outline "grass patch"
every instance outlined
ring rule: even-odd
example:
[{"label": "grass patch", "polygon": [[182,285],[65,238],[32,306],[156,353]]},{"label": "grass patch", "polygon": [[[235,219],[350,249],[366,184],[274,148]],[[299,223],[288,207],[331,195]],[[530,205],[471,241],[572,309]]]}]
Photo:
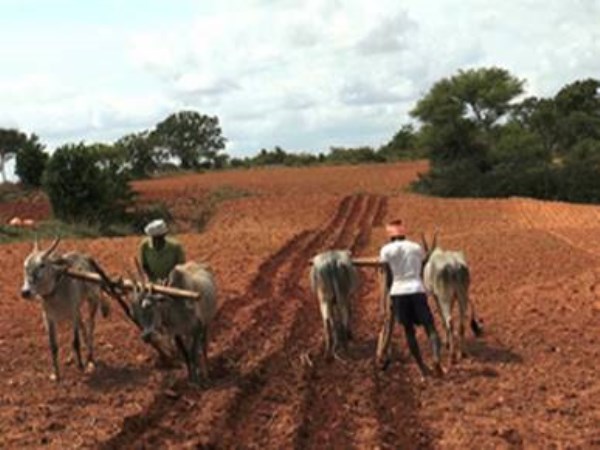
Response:
[{"label": "grass patch", "polygon": [[194,228],[199,232],[203,232],[209,222],[216,212],[218,205],[223,202],[234,200],[251,196],[253,194],[243,189],[227,185],[222,185],[209,192],[207,196],[197,202],[197,209],[192,220]]},{"label": "grass patch", "polygon": [[5,183],[0,183],[0,203],[9,202],[20,200],[27,199],[35,195],[38,191],[34,189],[28,189],[17,183],[3,182]]},{"label": "grass patch", "polygon": [[39,222],[35,228],[27,228],[15,227],[7,225],[0,225],[0,243],[5,244],[5,243],[34,240],[35,238],[42,239],[53,239],[57,237],[86,238],[94,238],[104,235],[99,227],[85,224],[68,224],[55,220]]},{"label": "grass patch", "polygon": [[[15,227],[0,223],[0,244],[38,239],[53,239],[57,237],[66,238],[90,238],[123,236],[139,234],[148,222],[157,218],[162,218],[169,222],[177,219],[166,203],[158,202],[147,205],[142,205],[128,212],[128,221],[124,223],[118,223],[102,226],[97,224],[77,223],[67,223],[57,220],[39,221],[34,228]],[[219,204],[228,201],[250,196],[254,194],[239,188],[226,185],[215,188],[202,198],[192,198],[193,213],[191,220],[193,228],[198,232],[202,232],[216,212]]]}]

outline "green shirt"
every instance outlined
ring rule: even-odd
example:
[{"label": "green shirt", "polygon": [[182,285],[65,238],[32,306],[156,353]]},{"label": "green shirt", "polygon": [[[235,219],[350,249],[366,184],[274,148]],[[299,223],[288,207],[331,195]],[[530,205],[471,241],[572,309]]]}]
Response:
[{"label": "green shirt", "polygon": [[182,245],[177,241],[167,238],[164,246],[160,251],[153,247],[151,238],[145,238],[141,243],[139,249],[139,256],[143,267],[148,273],[150,281],[154,282],[160,280],[166,279],[174,266],[185,262],[185,255]]}]

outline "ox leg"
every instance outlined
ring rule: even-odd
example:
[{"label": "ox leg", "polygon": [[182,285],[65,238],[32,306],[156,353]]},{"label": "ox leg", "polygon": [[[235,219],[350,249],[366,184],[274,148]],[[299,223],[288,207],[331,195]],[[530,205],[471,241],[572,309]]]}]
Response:
[{"label": "ox leg", "polygon": [[459,290],[458,294],[459,312],[459,330],[458,345],[459,357],[466,357],[466,354],[464,346],[466,323],[468,319],[467,317],[469,300],[468,295],[468,291],[464,288]]},{"label": "ox leg", "polygon": [[200,360],[200,364],[203,378],[208,380],[208,368],[206,347],[207,342],[206,335],[206,330],[201,324],[195,329],[192,344],[192,348],[190,357],[192,365],[194,368],[195,377],[199,383],[198,368],[198,357]]},{"label": "ox leg", "polygon": [[341,323],[342,327],[341,332],[341,337],[344,348],[347,348],[348,341],[352,339],[352,333],[350,327],[351,312],[349,306],[349,305],[344,306],[340,304],[339,306],[341,317]]},{"label": "ox leg", "polygon": [[188,374],[188,380],[194,382],[195,380],[195,375],[190,356],[183,340],[181,336],[177,335],[173,338],[177,347],[183,356],[186,366]]},{"label": "ox leg", "polygon": [[81,348],[79,328],[81,323],[79,316],[73,320],[73,340],[72,344],[73,346],[73,350],[77,364],[79,370],[83,370],[84,367],[81,356]]},{"label": "ox leg", "polygon": [[322,318],[323,322],[324,334],[324,350],[327,357],[331,356],[332,348],[332,337],[333,331],[331,325],[331,311],[328,302],[320,300],[319,304]]},{"label": "ox leg", "polygon": [[457,351],[457,355],[458,359],[462,358],[462,357],[466,356],[464,349],[465,324],[466,318],[466,306],[460,298],[459,305],[459,315],[458,334]]},{"label": "ox leg", "polygon": [[206,329],[203,337],[201,348],[202,368],[201,368],[203,376],[207,382],[210,378],[208,360],[207,350],[208,344],[208,337]]},{"label": "ox leg", "polygon": [[449,353],[449,359],[451,365],[454,362],[455,358],[455,350],[453,334],[452,307],[452,299],[442,297],[438,299],[438,304],[443,323],[446,333],[446,337],[447,345]]},{"label": "ox leg", "polygon": [[89,324],[87,328],[87,333],[83,333],[86,337],[87,355],[87,360],[86,364],[89,371],[93,370],[95,366],[94,347],[94,343],[95,321],[99,305],[98,302],[92,301],[88,302],[89,310]]},{"label": "ox leg", "polygon": [[325,355],[327,358],[331,357],[332,349],[332,336],[331,323],[329,319],[325,318],[324,320],[323,318],[324,334],[324,351]]},{"label": "ox leg", "polygon": [[53,372],[50,377],[54,381],[60,381],[60,374],[58,362],[58,345],[56,333],[56,327],[54,322],[46,318],[46,325],[48,333],[49,342],[49,346],[51,351],[52,362],[53,368]]}]

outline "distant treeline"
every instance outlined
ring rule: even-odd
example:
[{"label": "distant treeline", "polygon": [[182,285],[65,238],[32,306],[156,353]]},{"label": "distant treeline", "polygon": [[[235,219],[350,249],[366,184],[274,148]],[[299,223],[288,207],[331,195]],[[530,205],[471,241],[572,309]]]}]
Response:
[{"label": "distant treeline", "polygon": [[2,176],[7,160],[15,158],[16,174],[25,186],[42,187],[50,199],[55,217],[65,221],[110,224],[118,221],[130,223],[134,195],[129,184],[131,180],[158,176],[165,173],[270,166],[309,166],[319,164],[349,164],[378,163],[425,158],[430,159],[430,171],[420,176],[412,187],[419,192],[444,196],[502,197],[512,195],[580,202],[600,202],[600,81],[593,79],[580,80],[566,85],[551,98],[523,97],[525,81],[516,78],[504,69],[494,67],[458,71],[456,75],[438,81],[410,112],[417,125],[403,124],[389,142],[378,148],[364,147],[349,148],[333,147],[326,153],[292,152],[277,146],[272,150],[262,149],[254,157],[230,158],[225,151],[226,138],[222,134],[218,118],[204,115],[196,111],[183,111],[170,115],[151,129],[127,135],[110,144],[65,144],[49,155],[35,134],[28,135],[16,129],[0,129],[0,167]]},{"label": "distant treeline", "polygon": [[405,125],[390,142],[376,149],[368,146],[363,146],[351,148],[343,147],[331,147],[329,152],[316,154],[308,152],[287,152],[277,145],[273,150],[261,149],[257,155],[245,158],[232,158],[228,165],[233,168],[246,167],[244,168],[267,166],[309,166],[321,164],[349,164],[382,163],[406,160],[420,159],[426,157],[426,149],[417,147],[417,137],[411,125]]}]

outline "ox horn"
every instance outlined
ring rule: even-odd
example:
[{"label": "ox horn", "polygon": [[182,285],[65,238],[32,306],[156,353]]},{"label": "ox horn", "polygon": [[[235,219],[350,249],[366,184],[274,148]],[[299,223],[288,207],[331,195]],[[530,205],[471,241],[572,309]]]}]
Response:
[{"label": "ox horn", "polygon": [[38,237],[36,232],[34,239],[34,245],[33,250],[34,252],[38,252],[39,250],[39,242]]},{"label": "ox horn", "polygon": [[437,240],[439,232],[439,228],[436,227],[435,231],[434,232],[432,244],[432,250],[435,250],[437,247]]},{"label": "ox horn", "polygon": [[57,237],[48,249],[44,252],[43,257],[44,258],[45,258],[51,255],[55,250],[59,244],[61,240],[61,238],[59,237]]},{"label": "ox horn", "polygon": [[138,294],[140,290],[140,286],[141,284],[137,276],[131,272],[131,271],[127,270],[127,273],[130,278],[132,282],[133,291],[134,295],[134,299]]},{"label": "ox horn", "polygon": [[146,276],[142,268],[142,266],[138,258],[136,258],[138,257],[134,258],[134,262],[138,276],[141,282],[142,281],[146,281]]},{"label": "ox horn", "polygon": [[142,287],[142,291],[151,290],[151,286],[148,280],[148,278],[143,270],[139,260],[136,256],[136,258],[134,258],[135,265],[139,278],[139,283]]},{"label": "ox horn", "polygon": [[430,253],[429,252],[429,246],[428,244],[424,233],[421,233],[421,238],[424,249],[426,254]]}]

